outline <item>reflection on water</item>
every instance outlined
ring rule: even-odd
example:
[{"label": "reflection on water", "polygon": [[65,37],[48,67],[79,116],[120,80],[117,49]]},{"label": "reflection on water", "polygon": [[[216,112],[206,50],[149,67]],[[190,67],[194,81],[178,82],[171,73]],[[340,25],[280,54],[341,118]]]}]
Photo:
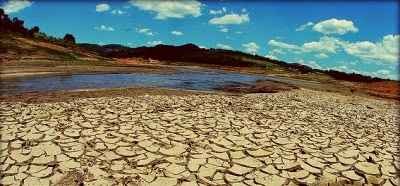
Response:
[{"label": "reflection on water", "polygon": [[222,86],[228,86],[234,84],[249,84],[258,80],[272,80],[284,82],[289,82],[297,84],[312,84],[314,83],[279,78],[264,76],[217,71],[218,70],[191,69],[189,68],[175,68],[187,73],[175,74],[143,74],[139,73],[123,74],[105,74],[83,75],[68,75],[64,76],[60,75],[31,77],[22,77],[12,81],[2,81],[0,88],[1,93],[4,94],[30,92],[42,92],[60,90],[86,89],[95,88],[105,88],[128,87],[147,87],[168,88],[194,90],[215,91],[216,88]]}]

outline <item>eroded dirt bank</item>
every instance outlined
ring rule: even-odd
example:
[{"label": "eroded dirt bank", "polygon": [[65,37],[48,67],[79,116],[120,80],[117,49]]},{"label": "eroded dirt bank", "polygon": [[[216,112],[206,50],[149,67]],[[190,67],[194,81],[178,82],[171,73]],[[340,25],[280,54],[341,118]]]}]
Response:
[{"label": "eroded dirt bank", "polygon": [[65,102],[39,103],[1,102],[0,112],[1,132],[0,149],[1,184],[47,185],[54,184],[115,185],[120,184],[149,185],[272,185],[330,183],[398,185],[400,167],[398,102],[372,99],[301,89],[271,94],[251,94],[239,96],[221,95],[147,95],[87,98],[75,99]]}]

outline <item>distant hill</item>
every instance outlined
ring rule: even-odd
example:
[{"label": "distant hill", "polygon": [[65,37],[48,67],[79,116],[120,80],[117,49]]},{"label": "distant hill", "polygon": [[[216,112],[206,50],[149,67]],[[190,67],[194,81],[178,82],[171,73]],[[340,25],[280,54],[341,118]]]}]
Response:
[{"label": "distant hill", "polygon": [[347,73],[334,70],[324,70],[314,69],[305,65],[297,63],[289,63],[260,56],[248,54],[240,51],[235,51],[220,49],[212,49],[214,48],[207,49],[201,48],[191,43],[180,46],[160,45],[152,47],[124,48],[122,47],[102,53],[105,57],[120,58],[125,58],[136,57],[145,59],[150,58],[167,62],[186,62],[204,64],[240,67],[250,67],[266,69],[271,68],[279,68],[289,72],[302,74],[313,73],[325,74],[337,79],[358,82],[377,82],[389,79],[374,78],[354,73]]},{"label": "distant hill", "polygon": [[116,44],[98,45],[99,44],[82,43],[78,44],[78,45],[87,50],[92,51],[104,56],[109,53],[113,51],[119,51],[124,49],[128,49],[130,48],[122,45]]}]

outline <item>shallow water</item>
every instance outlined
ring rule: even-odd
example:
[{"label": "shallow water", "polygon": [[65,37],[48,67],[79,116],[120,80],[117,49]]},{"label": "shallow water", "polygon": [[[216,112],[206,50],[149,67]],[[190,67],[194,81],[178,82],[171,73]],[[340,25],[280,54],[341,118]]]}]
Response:
[{"label": "shallow water", "polygon": [[56,75],[48,76],[26,77],[18,78],[11,81],[2,81],[0,87],[1,94],[6,94],[32,92],[43,92],[61,90],[88,89],[93,88],[106,88],[129,87],[148,87],[167,88],[191,90],[218,91],[216,88],[223,86],[242,84],[250,84],[255,81],[260,80],[272,80],[297,84],[305,84],[320,85],[320,84],[288,79],[264,76],[245,74],[230,72],[226,72],[215,70],[196,69],[186,68],[175,68],[186,73],[174,74],[144,74],[140,73],[122,74],[103,74],[81,75]]}]

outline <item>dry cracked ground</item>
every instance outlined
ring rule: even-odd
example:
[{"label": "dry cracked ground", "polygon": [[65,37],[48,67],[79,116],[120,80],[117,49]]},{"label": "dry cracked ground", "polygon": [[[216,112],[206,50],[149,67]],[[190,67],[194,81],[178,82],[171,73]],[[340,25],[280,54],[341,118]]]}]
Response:
[{"label": "dry cracked ground", "polygon": [[399,185],[399,172],[400,168],[398,103],[389,101],[327,93],[302,89],[274,94],[251,94],[240,96],[206,95],[176,96],[147,96],[100,98],[83,98],[65,102],[33,104],[1,102],[1,141],[0,145],[1,185],[165,185],[336,185]]}]

